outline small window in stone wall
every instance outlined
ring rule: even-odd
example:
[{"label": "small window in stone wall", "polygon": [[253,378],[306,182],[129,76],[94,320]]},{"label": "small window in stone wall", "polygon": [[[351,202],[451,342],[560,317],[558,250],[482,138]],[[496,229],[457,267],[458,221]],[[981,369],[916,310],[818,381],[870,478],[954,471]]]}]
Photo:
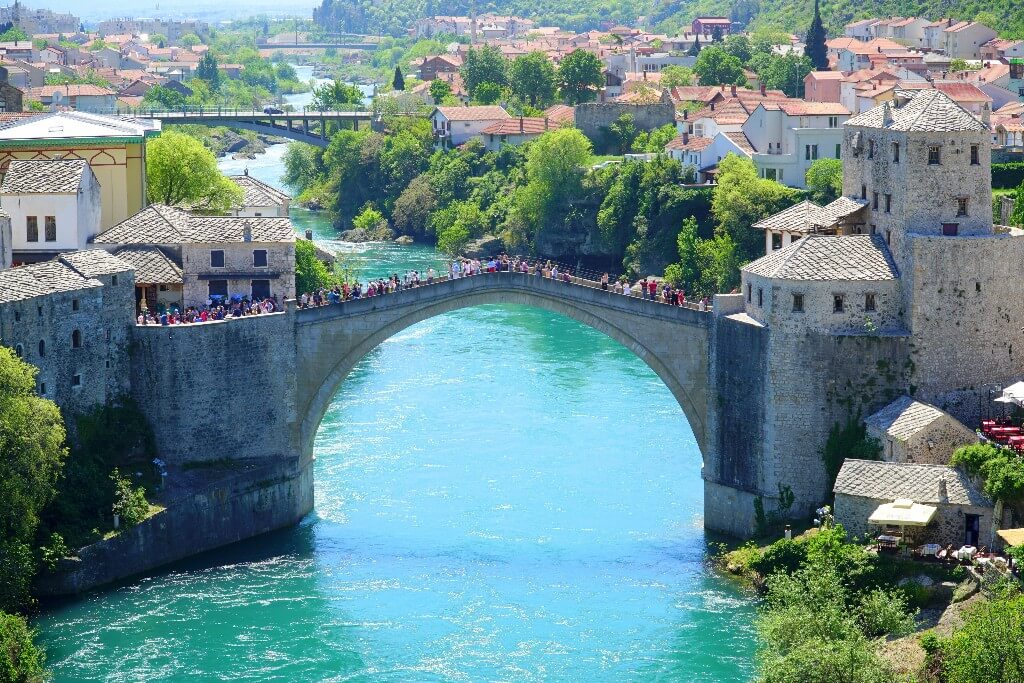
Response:
[{"label": "small window in stone wall", "polygon": [[940,146],[934,145],[928,147],[928,165],[939,165],[941,162],[941,155]]},{"label": "small window in stone wall", "polygon": [[40,340],[38,344],[38,355],[41,357],[45,357],[45,340]]},{"label": "small window in stone wall", "polygon": [[47,392],[47,387],[44,381],[39,384],[39,390],[38,392],[40,396],[45,396]]},{"label": "small window in stone wall", "polygon": [[844,296],[841,294],[834,294],[833,299],[833,313],[840,313],[844,312]]},{"label": "small window in stone wall", "polygon": [[893,163],[900,163],[900,146],[898,142],[892,142],[892,159]]},{"label": "small window in stone wall", "polygon": [[885,194],[885,213],[890,213],[892,205],[892,194]]},{"label": "small window in stone wall", "polygon": [[865,305],[864,307],[866,312],[872,312],[876,311],[876,302],[874,293],[866,293],[865,296]]},{"label": "small window in stone wall", "polygon": [[887,245],[891,245],[891,232],[890,230],[886,230],[885,238],[886,240]]},{"label": "small window in stone wall", "polygon": [[253,250],[253,263],[254,267],[265,267],[268,265],[267,250]]},{"label": "small window in stone wall", "polygon": [[17,357],[23,357],[24,350],[22,344],[17,344],[15,348],[15,352]]},{"label": "small window in stone wall", "polygon": [[979,145],[971,145],[970,150],[970,165],[980,165]]},{"label": "small window in stone wall", "polygon": [[962,197],[957,199],[957,217],[962,217],[968,215],[968,198]]},{"label": "small window in stone wall", "polygon": [[763,307],[763,289],[759,287],[758,292],[758,307]]},{"label": "small window in stone wall", "polygon": [[794,293],[793,295],[792,310],[795,312],[803,312],[804,308],[804,301],[802,293]]},{"label": "small window in stone wall", "polygon": [[74,330],[72,334],[72,349],[78,349],[82,347],[82,335],[80,330]]},{"label": "small window in stone wall", "polygon": [[870,140],[868,144],[868,159],[873,159],[875,154],[875,140]]},{"label": "small window in stone wall", "polygon": [[78,311],[79,309],[79,300],[77,299],[72,299],[72,311]]},{"label": "small window in stone wall", "polygon": [[81,387],[81,374],[74,374],[72,377],[72,381],[71,383],[73,387]]},{"label": "small window in stone wall", "polygon": [[872,210],[878,210],[879,206],[879,192],[872,192]]},{"label": "small window in stone wall", "polygon": [[20,322],[21,318],[21,312],[19,311],[15,311],[14,314],[14,318],[15,322]]},{"label": "small window in stone wall", "polygon": [[210,253],[210,263],[211,267],[224,267],[225,263],[224,250],[212,250]]},{"label": "small window in stone wall", "polygon": [[782,248],[782,233],[772,233],[771,237],[772,241],[772,249],[777,250]]},{"label": "small window in stone wall", "polygon": [[111,282],[113,286],[117,286],[118,284],[118,275],[114,274],[113,276],[112,274]]},{"label": "small window in stone wall", "polygon": [[861,197],[862,201],[867,199],[867,189],[865,184],[862,184],[861,189]]}]

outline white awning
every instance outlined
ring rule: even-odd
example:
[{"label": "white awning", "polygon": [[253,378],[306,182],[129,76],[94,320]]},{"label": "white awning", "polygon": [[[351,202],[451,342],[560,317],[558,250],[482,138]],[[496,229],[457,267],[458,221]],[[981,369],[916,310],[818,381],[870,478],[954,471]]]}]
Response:
[{"label": "white awning", "polygon": [[908,526],[925,526],[932,520],[937,511],[935,506],[919,504],[907,499],[898,499],[892,503],[882,504],[869,516],[868,522],[877,525]]},{"label": "white awning", "polygon": [[1024,381],[1020,381],[1009,386],[1003,389],[1001,397],[995,399],[1000,402],[1011,402],[1020,405],[1024,405]]}]

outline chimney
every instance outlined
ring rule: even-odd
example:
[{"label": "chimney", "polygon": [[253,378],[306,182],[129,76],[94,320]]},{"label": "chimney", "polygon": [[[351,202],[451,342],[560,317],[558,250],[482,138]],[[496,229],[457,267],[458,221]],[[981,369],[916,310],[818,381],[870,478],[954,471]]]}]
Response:
[{"label": "chimney", "polygon": [[519,116],[519,127],[520,133],[523,133],[524,129],[524,120],[523,116]]},{"label": "chimney", "polygon": [[982,109],[981,118],[982,123],[986,125],[986,126],[990,126],[991,122],[991,110],[989,102],[985,102]]},{"label": "chimney", "polygon": [[243,242],[252,242],[252,231],[251,226],[249,222],[245,222],[243,225]]},{"label": "chimney", "polygon": [[944,475],[939,478],[938,483],[938,502],[943,503],[948,503],[949,500],[948,495],[947,481]]},{"label": "chimney", "polygon": [[689,135],[685,130],[682,134],[682,139],[683,145],[688,145],[689,139]]},{"label": "chimney", "polygon": [[882,122],[883,127],[888,125],[892,123],[892,114],[889,102],[883,103]]},{"label": "chimney", "polygon": [[715,110],[715,103],[713,100],[710,104],[710,110],[713,111]]},{"label": "chimney", "polygon": [[731,96],[735,97],[737,91],[736,86],[735,84],[731,86]]},{"label": "chimney", "polygon": [[762,82],[760,85],[760,94],[763,96],[767,95],[766,94],[766,85]]}]

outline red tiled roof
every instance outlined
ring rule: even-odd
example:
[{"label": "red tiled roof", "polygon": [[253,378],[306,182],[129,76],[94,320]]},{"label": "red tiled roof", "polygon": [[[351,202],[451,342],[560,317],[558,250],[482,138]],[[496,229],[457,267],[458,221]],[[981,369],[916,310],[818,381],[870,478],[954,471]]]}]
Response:
[{"label": "red tiled roof", "polygon": [[550,129],[550,123],[547,119],[540,117],[521,117],[519,118],[512,118],[494,123],[483,130],[482,133],[492,135],[540,135]]},{"label": "red tiled roof", "polygon": [[712,138],[699,136],[689,135],[686,143],[684,144],[682,135],[679,135],[669,142],[665,147],[666,150],[683,151],[700,151],[707,147],[713,142]]},{"label": "red tiled roof", "polygon": [[48,98],[52,98],[55,92],[59,92],[63,96],[67,97],[115,95],[113,90],[90,84],[76,84],[74,85],[48,85],[30,88],[25,92],[26,96],[33,99]]},{"label": "red tiled roof", "polygon": [[502,107],[493,105],[486,106],[446,107],[439,107],[436,109],[450,121],[476,121],[499,120],[512,118]]},{"label": "red tiled roof", "polygon": [[575,108],[571,106],[562,104],[557,104],[545,110],[544,114],[553,125],[558,125],[566,123],[572,124],[575,120]]},{"label": "red tiled roof", "polygon": [[790,100],[782,102],[772,103],[765,102],[760,106],[774,106],[781,110],[789,116],[828,116],[849,115],[850,111],[844,106],[838,103],[828,102],[812,102],[800,100]]},{"label": "red tiled roof", "polygon": [[921,90],[933,88],[943,92],[956,102],[992,102],[992,98],[971,83],[951,82],[907,82],[900,84],[900,88],[907,90]]}]

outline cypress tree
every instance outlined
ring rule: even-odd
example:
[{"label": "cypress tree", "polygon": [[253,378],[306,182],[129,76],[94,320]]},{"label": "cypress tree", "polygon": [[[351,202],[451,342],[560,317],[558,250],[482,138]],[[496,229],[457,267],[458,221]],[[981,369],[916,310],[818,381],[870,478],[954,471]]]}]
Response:
[{"label": "cypress tree", "polygon": [[810,60],[814,69],[820,71],[828,70],[828,64],[826,40],[827,36],[821,19],[819,7],[819,0],[815,0],[814,16],[805,38],[805,54]]},{"label": "cypress tree", "polygon": [[392,84],[394,91],[404,91],[405,87],[404,78],[401,71],[400,67],[396,66]]},{"label": "cypress tree", "polygon": [[694,42],[690,49],[687,53],[691,56],[696,56],[699,54],[701,47],[700,48],[699,34],[694,34]]}]

